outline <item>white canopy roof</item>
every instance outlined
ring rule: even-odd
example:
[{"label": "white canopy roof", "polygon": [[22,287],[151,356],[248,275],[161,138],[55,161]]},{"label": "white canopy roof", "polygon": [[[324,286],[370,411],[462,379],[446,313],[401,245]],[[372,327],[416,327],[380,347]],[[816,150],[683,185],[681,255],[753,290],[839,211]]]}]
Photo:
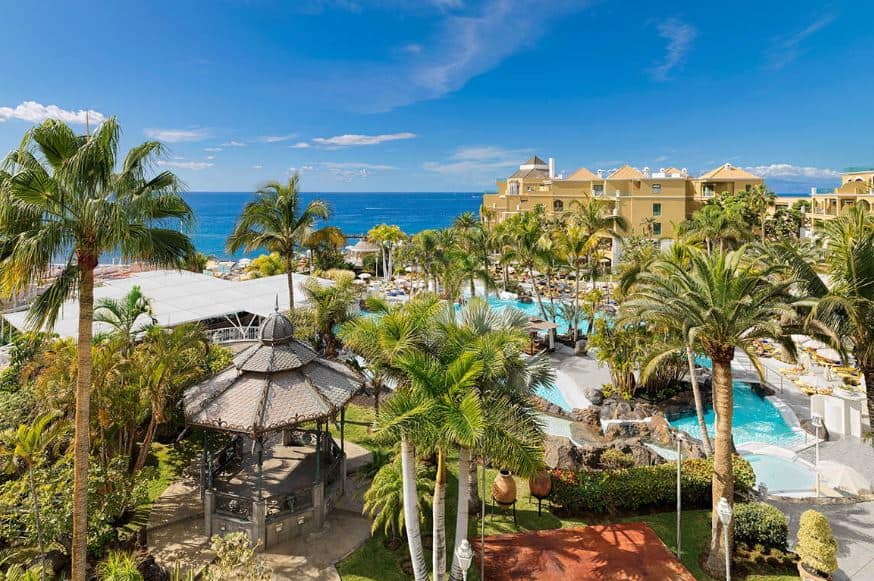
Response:
[{"label": "white canopy roof", "polygon": [[[287,279],[285,274],[243,281],[232,281],[188,271],[157,270],[132,274],[125,278],[108,280],[95,287],[95,303],[102,298],[121,298],[135,286],[139,286],[144,296],[152,300],[155,316],[159,325],[167,327],[245,312],[267,317],[273,312],[278,297],[280,308],[288,307]],[[64,337],[76,337],[78,333],[78,304],[76,300],[68,300],[64,305],[53,331]],[[24,329],[27,311],[3,314],[6,320],[18,329]],[[296,305],[305,303],[301,285],[309,277],[299,274],[294,275]],[[95,332],[107,330],[102,324],[94,324]],[[323,284],[331,284],[328,280],[318,279]]]}]

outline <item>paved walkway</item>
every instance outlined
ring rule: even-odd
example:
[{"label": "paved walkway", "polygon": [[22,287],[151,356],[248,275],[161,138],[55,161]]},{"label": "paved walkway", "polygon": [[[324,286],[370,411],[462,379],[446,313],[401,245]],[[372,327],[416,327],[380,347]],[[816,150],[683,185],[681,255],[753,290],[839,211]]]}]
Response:
[{"label": "paved walkway", "polygon": [[583,356],[574,356],[572,348],[562,345],[558,345],[554,353],[549,356],[557,371],[556,387],[572,408],[588,408],[591,404],[584,394],[584,388],[589,387],[600,388],[605,384],[612,383],[609,367],[596,359],[592,350]]},{"label": "paved walkway", "polygon": [[[812,507],[826,516],[839,543],[838,561],[840,569],[834,576],[835,581],[868,581],[874,578],[874,501],[854,504],[821,505]],[[779,502],[770,502],[790,517],[789,530],[790,548],[794,548],[801,513],[811,507],[803,504]]]},{"label": "paved walkway", "polygon": [[[324,529],[270,548],[269,552],[261,554],[274,571],[273,578],[278,580],[295,579],[332,580],[340,578],[333,564],[343,559],[370,537],[370,521],[361,514],[362,496],[368,485],[350,477],[347,481],[347,492],[327,518]],[[214,559],[214,555],[209,549],[209,541],[203,533],[203,509],[197,480],[199,469],[196,462],[178,480],[170,485],[154,504],[148,523],[147,546],[157,563],[169,569],[178,563],[186,570],[200,571]],[[347,468],[351,473],[370,460],[371,453],[355,443],[346,442]]]}]

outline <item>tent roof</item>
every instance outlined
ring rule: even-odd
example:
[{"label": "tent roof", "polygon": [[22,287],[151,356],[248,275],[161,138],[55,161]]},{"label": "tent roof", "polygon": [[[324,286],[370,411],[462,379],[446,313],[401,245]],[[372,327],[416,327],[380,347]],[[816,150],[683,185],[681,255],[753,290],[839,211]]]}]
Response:
[{"label": "tent roof", "polygon": [[[278,296],[281,305],[287,305],[288,288],[286,274],[243,281],[232,281],[189,271],[158,270],[132,274],[128,277],[103,281],[94,291],[95,302],[103,298],[122,298],[135,286],[139,286],[144,296],[152,300],[154,315],[159,325],[166,327],[172,327],[180,324],[205,320],[242,312],[246,312],[265,317],[273,313]],[[78,303],[74,300],[67,300],[64,304],[53,331],[63,337],[78,337]],[[25,328],[27,311],[3,314],[6,320],[20,330]],[[308,277],[300,274],[294,274],[296,305],[305,303],[301,286]],[[109,331],[103,324],[95,323],[94,332]],[[318,279],[323,284],[331,284],[328,280]]]}]

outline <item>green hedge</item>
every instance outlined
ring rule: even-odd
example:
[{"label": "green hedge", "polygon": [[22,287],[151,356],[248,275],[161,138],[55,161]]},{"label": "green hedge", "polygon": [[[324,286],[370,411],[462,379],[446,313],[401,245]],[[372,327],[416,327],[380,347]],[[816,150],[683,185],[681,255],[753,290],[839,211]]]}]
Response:
[{"label": "green hedge", "polygon": [[760,502],[751,503],[739,503],[734,506],[734,538],[736,542],[743,543],[751,548],[761,544],[766,549],[776,548],[782,551],[787,551],[788,535],[788,517],[776,507]]},{"label": "green hedge", "polygon": [[[676,463],[667,463],[654,466],[636,467],[620,471],[585,471],[577,472],[562,470],[552,470],[553,490],[552,501],[571,513],[596,513],[618,511],[636,511],[644,507],[667,508],[676,504]],[[683,461],[682,478],[683,503],[691,508],[710,506],[711,499],[712,459],[689,459]],[[749,462],[736,456],[733,461],[736,493],[747,492],[755,486],[755,475]]]}]

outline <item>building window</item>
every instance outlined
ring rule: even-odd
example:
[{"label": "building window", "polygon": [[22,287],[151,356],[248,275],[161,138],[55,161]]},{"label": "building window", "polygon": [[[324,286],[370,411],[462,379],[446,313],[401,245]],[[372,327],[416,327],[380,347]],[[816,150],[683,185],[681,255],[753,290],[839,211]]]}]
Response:
[{"label": "building window", "polygon": [[512,195],[518,195],[519,193],[519,184],[516,182],[511,182],[509,185],[509,194]]},{"label": "building window", "polygon": [[526,187],[526,192],[533,192],[534,190],[534,186],[530,185]]},{"label": "building window", "polygon": [[652,232],[653,236],[660,236],[662,232],[662,224],[659,222],[656,222],[652,223]]},{"label": "building window", "polygon": [[604,188],[603,184],[595,184],[597,185],[593,185],[593,195],[596,196],[600,196],[604,193]]},{"label": "building window", "polygon": [[561,212],[564,210],[563,201],[559,200],[555,200],[553,206],[554,213],[555,212]]},{"label": "building window", "polygon": [[652,206],[652,215],[655,217],[661,216],[661,203],[653,203]]},{"label": "building window", "polygon": [[661,184],[652,184],[652,192],[653,194],[657,194],[661,193]]},{"label": "building window", "polygon": [[751,184],[747,184],[745,187],[746,192],[751,192],[752,188],[752,186]]},{"label": "building window", "polygon": [[715,195],[715,185],[713,184],[704,184],[703,189],[703,194],[706,198],[707,197]]}]

